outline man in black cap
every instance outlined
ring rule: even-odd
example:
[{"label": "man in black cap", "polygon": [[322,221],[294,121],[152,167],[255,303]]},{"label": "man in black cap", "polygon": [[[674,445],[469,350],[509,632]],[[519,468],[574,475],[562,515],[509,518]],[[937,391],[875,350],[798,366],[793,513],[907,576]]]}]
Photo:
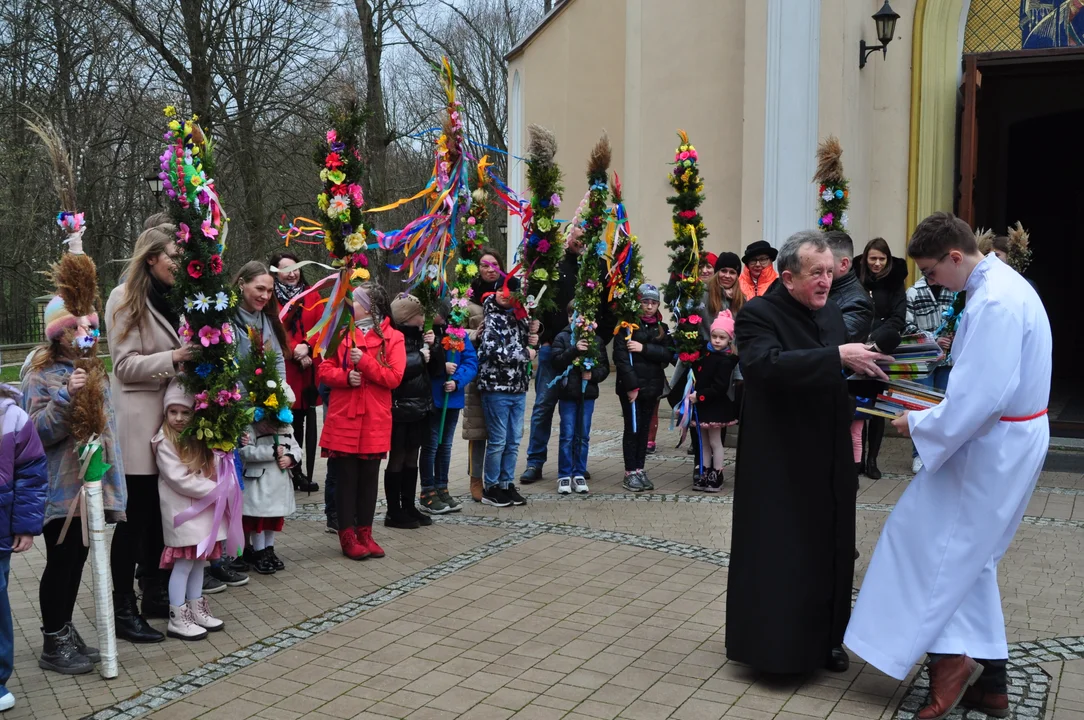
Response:
[{"label": "man in black cap", "polygon": [[740,286],[746,299],[763,296],[779,276],[772,264],[779,252],[764,240],[751,243],[746,249],[741,262],[746,266],[739,279]]}]

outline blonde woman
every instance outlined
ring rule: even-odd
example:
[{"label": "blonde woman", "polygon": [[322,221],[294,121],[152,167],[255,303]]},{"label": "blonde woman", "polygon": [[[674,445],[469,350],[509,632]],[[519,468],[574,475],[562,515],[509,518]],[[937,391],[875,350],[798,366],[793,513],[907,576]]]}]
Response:
[{"label": "blonde woman", "polygon": [[[117,636],[135,643],[160,642],[165,636],[147,623],[143,616],[168,617],[167,580],[158,568],[163,546],[158,487],[158,470],[150,441],[163,422],[163,396],[171,378],[177,374],[181,364],[192,356],[189,348],[183,347],[177,332],[180,319],[166,298],[173,284],[178,253],[173,225],[158,225],[145,230],[137,240],[121,284],[111,292],[106,305],[106,324],[113,367],[111,389],[128,496],[125,521],[119,522],[110,548]],[[142,615],[137,606],[134,590],[134,572],[138,561],[146,574]]]}]

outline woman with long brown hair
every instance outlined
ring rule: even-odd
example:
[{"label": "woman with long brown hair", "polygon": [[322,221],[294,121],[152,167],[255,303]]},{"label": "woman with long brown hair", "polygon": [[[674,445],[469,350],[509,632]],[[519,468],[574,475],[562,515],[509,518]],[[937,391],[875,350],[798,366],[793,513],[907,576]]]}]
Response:
[{"label": "woman with long brown hair", "polygon": [[[126,521],[118,522],[111,548],[111,570],[114,586],[114,604],[117,636],[132,642],[160,642],[165,636],[147,623],[144,617],[168,618],[167,576],[158,569],[163,543],[158,487],[158,470],[150,442],[163,420],[163,396],[171,378],[178,374],[182,363],[192,358],[191,349],[183,345],[177,332],[181,319],[166,297],[174,283],[177,252],[173,225],[157,225],[141,232],[120,284],[111,292],[106,305],[106,324],[113,367],[111,389],[127,489]],[[134,577],[137,561],[144,571],[144,592],[142,614],[136,604]]]}]

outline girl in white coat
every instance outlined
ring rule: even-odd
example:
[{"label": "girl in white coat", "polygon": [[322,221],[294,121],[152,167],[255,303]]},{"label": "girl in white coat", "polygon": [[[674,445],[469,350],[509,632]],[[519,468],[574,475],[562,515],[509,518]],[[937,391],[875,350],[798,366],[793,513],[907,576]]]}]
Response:
[{"label": "girl in white coat", "polygon": [[242,521],[248,544],[245,561],[261,574],[270,574],[286,568],[274,551],[275,533],[283,530],[284,518],[297,510],[289,471],[302,460],[301,449],[294,438],[290,425],[281,424],[274,416],[270,415],[248,428],[239,452],[244,465],[243,512]]}]

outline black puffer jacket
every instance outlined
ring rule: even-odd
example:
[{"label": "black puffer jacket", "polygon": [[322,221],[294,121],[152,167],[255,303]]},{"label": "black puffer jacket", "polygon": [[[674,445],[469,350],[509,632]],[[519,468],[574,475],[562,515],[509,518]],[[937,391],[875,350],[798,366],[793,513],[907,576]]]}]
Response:
[{"label": "black puffer jacket", "polygon": [[641,327],[633,332],[631,339],[644,345],[641,353],[630,353],[624,335],[620,334],[614,341],[613,353],[616,370],[616,390],[620,394],[639,388],[639,398],[657,398],[663,395],[666,385],[665,368],[675,361],[675,346],[666,324],[662,322],[648,324],[641,321]]},{"label": "black puffer jacket", "polygon": [[[890,328],[902,334],[905,326],[906,316],[906,282],[908,271],[905,259],[893,257],[891,261],[891,270],[881,278],[874,277],[871,273],[864,273],[863,284],[872,297],[874,307],[873,332],[883,327]],[[861,267],[865,268],[864,257],[860,259]]]},{"label": "black puffer jacket", "polygon": [[413,326],[396,327],[403,334],[406,353],[406,365],[401,383],[393,392],[392,416],[393,422],[417,422],[427,417],[434,410],[431,382],[430,378],[444,371],[444,350],[438,345],[430,348],[430,360],[426,362],[421,351],[423,345],[421,329]]},{"label": "black puffer jacket", "polygon": [[853,267],[847,273],[834,279],[829,294],[829,301],[835,302],[842,312],[847,332],[847,343],[864,342],[869,338],[873,321],[873,302],[865,288],[861,285]]},{"label": "black puffer jacket", "polygon": [[[566,326],[556,337],[551,346],[551,363],[559,376],[568,368],[568,375],[557,382],[558,400],[579,401],[581,397],[582,377],[580,369],[573,365],[573,361],[581,354],[572,342],[570,326]],[[591,371],[591,377],[583,391],[583,399],[594,400],[599,397],[599,384],[608,377],[610,370],[606,348],[599,337],[599,361]]]}]

